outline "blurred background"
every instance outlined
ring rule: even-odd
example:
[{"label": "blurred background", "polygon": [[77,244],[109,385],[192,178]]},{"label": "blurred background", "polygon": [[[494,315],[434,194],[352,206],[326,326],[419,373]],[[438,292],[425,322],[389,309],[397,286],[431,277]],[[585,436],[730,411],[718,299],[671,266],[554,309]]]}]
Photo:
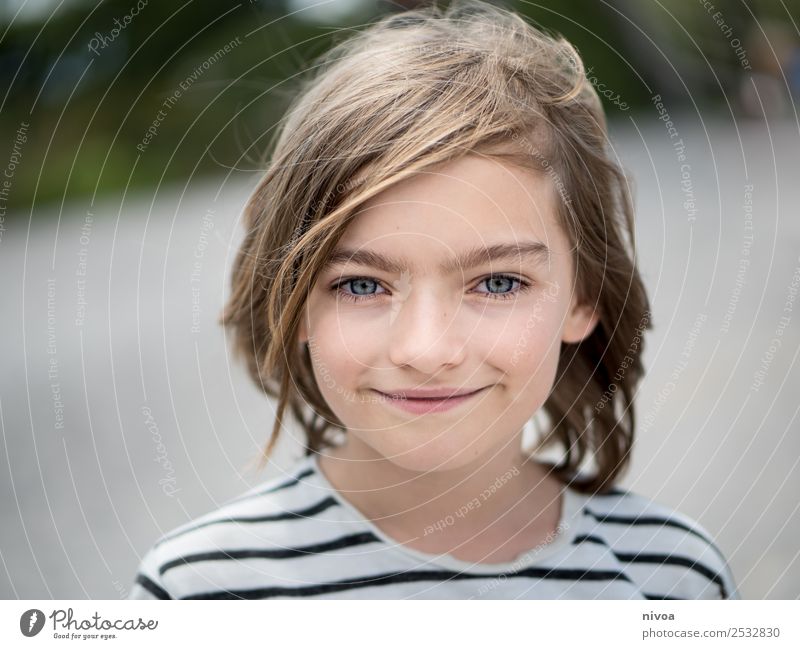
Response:
[{"label": "blurred background", "polygon": [[[270,468],[258,473],[250,465],[272,431],[273,407],[230,357],[217,317],[227,295],[229,267],[241,238],[239,215],[265,164],[274,130],[312,59],[380,15],[426,3],[409,1],[307,0],[221,2],[130,0],[0,0],[0,310],[2,317],[0,392],[0,508],[0,598],[125,598],[140,558],[159,535],[288,469],[301,452],[298,431],[288,431]],[[639,427],[633,466],[621,484],[690,515],[708,530],[729,560],[743,598],[795,599],[800,595],[800,439],[798,378],[800,258],[800,127],[796,106],[800,88],[800,5],[782,0],[550,0],[539,2],[499,2],[575,43],[606,106],[614,148],[630,176],[636,198],[639,263],[651,297],[654,329],[645,343],[646,376],[638,395]]]}]

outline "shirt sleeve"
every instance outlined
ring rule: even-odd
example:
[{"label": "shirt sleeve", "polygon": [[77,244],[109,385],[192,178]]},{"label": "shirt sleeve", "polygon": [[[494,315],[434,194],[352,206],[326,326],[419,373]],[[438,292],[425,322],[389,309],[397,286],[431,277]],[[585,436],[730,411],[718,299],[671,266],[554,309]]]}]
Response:
[{"label": "shirt sleeve", "polygon": [[131,589],[127,599],[154,599],[165,600],[174,599],[163,582],[159,569],[161,564],[160,555],[157,547],[153,547],[146,554],[140,563]]},{"label": "shirt sleeve", "polygon": [[697,537],[692,537],[692,546],[689,552],[689,557],[695,557],[698,565],[704,566],[703,570],[708,578],[713,579],[713,588],[703,589],[703,594],[698,595],[697,599],[715,599],[728,600],[741,599],[734,577],[726,557],[715,540],[704,527],[694,522],[695,530],[699,532],[702,540]]},{"label": "shirt sleeve", "polygon": [[727,562],[725,562],[721,574],[724,587],[721,593],[721,599],[736,600],[742,599],[737,587],[737,585],[732,572]]}]

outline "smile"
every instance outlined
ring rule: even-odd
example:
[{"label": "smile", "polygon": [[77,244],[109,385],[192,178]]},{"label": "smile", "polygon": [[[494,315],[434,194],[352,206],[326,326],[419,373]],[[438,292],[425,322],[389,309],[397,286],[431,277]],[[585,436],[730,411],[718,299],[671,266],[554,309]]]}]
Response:
[{"label": "smile", "polygon": [[382,397],[381,401],[388,403],[395,407],[414,414],[431,414],[446,411],[456,407],[466,402],[485,390],[487,388],[483,388],[472,393],[456,397],[444,398],[410,398],[396,397],[376,391],[374,391]]}]

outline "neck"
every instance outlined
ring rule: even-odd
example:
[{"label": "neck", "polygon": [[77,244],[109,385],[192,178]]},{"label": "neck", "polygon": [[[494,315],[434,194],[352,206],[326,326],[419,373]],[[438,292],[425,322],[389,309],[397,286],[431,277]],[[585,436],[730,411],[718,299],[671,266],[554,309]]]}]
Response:
[{"label": "neck", "polygon": [[513,442],[460,468],[443,471],[418,472],[404,468],[381,456],[365,443],[349,434],[344,445],[325,452],[320,459],[320,466],[329,482],[360,512],[394,540],[424,551],[444,553],[460,547],[451,554],[482,561],[489,551],[496,561],[505,560],[536,544],[536,540],[551,535],[558,524],[561,508],[561,484],[540,464],[522,453],[521,434]]}]

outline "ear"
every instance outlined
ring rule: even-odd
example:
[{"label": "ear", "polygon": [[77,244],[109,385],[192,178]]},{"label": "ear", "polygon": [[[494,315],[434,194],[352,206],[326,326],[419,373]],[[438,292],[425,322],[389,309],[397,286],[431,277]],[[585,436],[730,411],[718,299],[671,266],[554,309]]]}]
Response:
[{"label": "ear", "polygon": [[591,334],[599,322],[599,314],[589,306],[573,304],[566,320],[562,333],[562,341],[568,343],[579,343]]}]

